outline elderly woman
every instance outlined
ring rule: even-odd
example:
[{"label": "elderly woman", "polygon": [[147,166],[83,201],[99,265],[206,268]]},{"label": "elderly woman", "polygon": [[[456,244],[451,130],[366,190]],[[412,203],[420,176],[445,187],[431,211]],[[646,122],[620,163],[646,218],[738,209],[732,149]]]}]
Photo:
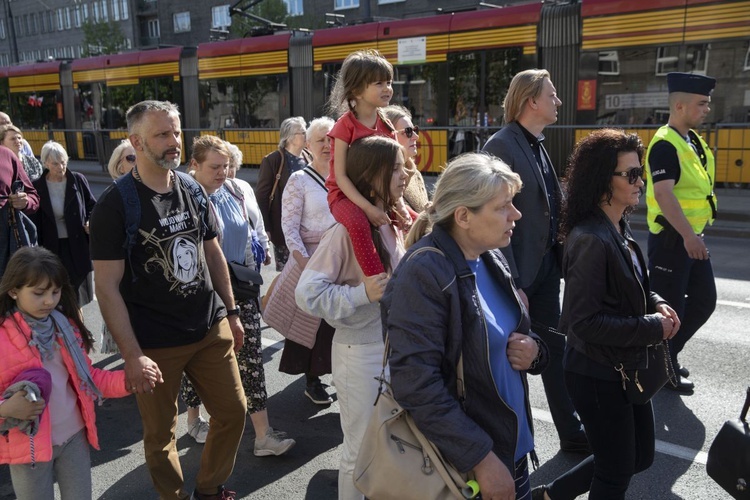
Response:
[{"label": "elderly woman", "polygon": [[274,256],[276,263],[276,270],[281,271],[289,257],[289,253],[281,224],[281,204],[282,194],[291,174],[304,168],[311,160],[308,153],[304,150],[306,133],[306,123],[303,117],[292,117],[284,120],[280,127],[280,138],[277,150],[269,154],[261,161],[256,189],[257,199],[267,232],[274,247]]},{"label": "elderly woman", "polygon": [[136,158],[134,149],[129,140],[124,139],[113,151],[108,164],[108,172],[113,179],[116,179],[126,174],[132,170],[135,165]]},{"label": "elderly woman", "polygon": [[[312,121],[307,130],[307,147],[313,158],[312,163],[303,169],[291,175],[282,196],[282,228],[287,246],[293,258],[303,269],[317,247],[324,232],[335,223],[327,201],[327,191],[325,181],[329,171],[330,153],[330,139],[327,134],[334,127],[334,121],[326,116]],[[306,377],[305,395],[315,404],[329,404],[333,402],[320,380],[321,375],[331,373],[331,344],[334,332],[332,327],[322,320],[315,338],[315,343],[311,349],[291,340],[286,339],[279,367],[280,372],[291,374],[305,373]]]},{"label": "elderly woman", "polygon": [[[381,302],[391,347],[389,361],[394,398],[411,414],[419,428],[461,472],[474,472],[484,499],[529,499],[527,454],[535,460],[532,417],[528,397],[527,373],[540,373],[546,364],[546,347],[530,330],[529,316],[514,285],[509,267],[499,248],[509,245],[515,223],[521,216],[511,201],[521,187],[520,177],[501,161],[486,155],[472,153],[463,155],[451,161],[437,182],[433,204],[415,221],[406,244],[414,243],[391,279]],[[466,406],[456,398],[457,365],[462,355]],[[439,251],[419,251],[427,246]]]},{"label": "elderly woman", "polygon": [[[349,233],[343,225],[337,224],[326,232],[303,272],[296,290],[296,303],[308,313],[321,317],[336,329],[332,347],[332,371],[340,408],[340,419],[344,438],[342,448],[338,481],[339,500],[362,499],[362,494],[354,487],[353,474],[356,459],[378,390],[378,383],[375,379],[381,372],[384,349],[380,311],[378,304],[388,279],[386,273],[365,277],[355,258]],[[387,213],[393,213],[402,194],[407,180],[403,150],[395,140],[379,136],[369,136],[352,143],[347,154],[347,173],[359,192],[372,203]],[[395,223],[371,229],[380,260],[387,272],[395,269],[404,251],[401,232]]]},{"label": "elderly woman", "polygon": [[71,284],[78,293],[79,307],[89,303],[93,298],[93,283],[87,283],[87,278],[93,269],[89,251],[89,218],[96,202],[86,178],[81,174],[67,169],[68,155],[62,145],[50,140],[41,149],[41,159],[45,166],[42,176],[33,182],[40,199],[40,209],[31,216],[37,228],[38,244],[50,250],[60,257],[69,275]]},{"label": "elderly woman", "polygon": [[43,170],[42,163],[33,156],[24,154],[22,150],[23,142],[23,135],[20,129],[14,125],[5,125],[0,128],[0,144],[8,148],[15,153],[17,157],[21,160],[23,167],[31,181],[35,181],[41,177]]},{"label": "elderly woman", "polygon": [[603,129],[592,133],[577,144],[571,156],[568,180],[568,195],[563,209],[560,235],[564,240],[563,274],[565,287],[560,329],[568,338],[564,358],[565,381],[571,400],[585,427],[594,454],[546,486],[535,488],[533,499],[560,500],[573,499],[589,490],[589,499],[623,500],[632,476],[648,468],[653,462],[655,446],[653,409],[650,401],[642,405],[630,404],[626,398],[621,374],[615,367],[626,369],[643,368],[646,363],[646,346],[671,338],[678,332],[680,322],[675,312],[661,297],[650,291],[645,259],[629,228],[627,216],[638,203],[643,186],[643,146],[637,134],[626,134],[623,130]]},{"label": "elderly woman", "polygon": [[[256,255],[252,240],[265,232],[263,222],[254,200],[247,198],[233,182],[226,179],[231,156],[226,142],[214,136],[206,135],[194,139],[190,168],[195,178],[205,188],[221,229],[220,243],[227,262],[234,262],[254,267],[259,271],[266,255]],[[295,441],[286,437],[285,433],[270,428],[266,406],[267,398],[262,353],[259,304],[257,298],[236,302],[244,329],[244,341],[237,358],[242,383],[248,403],[248,412],[255,431],[254,454],[258,456],[282,455],[295,445]],[[201,401],[185,377],[181,391],[183,400],[190,409],[188,413],[188,433],[198,442],[205,442],[209,424],[200,417],[199,408]]]},{"label": "elderly woman", "polygon": [[419,127],[413,125],[411,113],[405,107],[398,105],[391,105],[384,108],[385,115],[389,119],[396,129],[396,138],[400,144],[404,147],[411,162],[407,162],[408,172],[410,179],[404,194],[404,199],[409,206],[417,213],[422,212],[426,207],[429,201],[428,193],[421,173],[416,165],[416,158],[418,154]]}]

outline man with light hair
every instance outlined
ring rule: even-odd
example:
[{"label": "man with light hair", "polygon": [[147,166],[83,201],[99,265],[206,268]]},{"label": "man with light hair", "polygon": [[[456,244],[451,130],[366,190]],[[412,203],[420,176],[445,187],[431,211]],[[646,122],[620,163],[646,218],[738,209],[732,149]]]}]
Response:
[{"label": "man with light hair", "polygon": [[541,374],[552,418],[558,433],[562,451],[590,453],[590,447],[581,423],[569,398],[563,377],[563,356],[565,348],[565,338],[556,332],[560,317],[561,247],[556,239],[561,198],[560,186],[552,162],[544,147],[543,129],[557,121],[557,109],[562,105],[547,70],[533,69],[520,72],[513,77],[503,104],[505,126],[488,140],[483,150],[501,159],[522,177],[523,187],[514,197],[513,202],[523,215],[516,225],[510,245],[502,249],[520,293],[526,297],[533,329],[548,346],[550,358],[548,368]]},{"label": "man with light hair", "polygon": [[[33,150],[30,145],[26,140],[27,139],[22,139],[21,152],[22,154],[30,156],[34,156]],[[0,126],[9,125],[13,125],[13,124],[8,114],[4,112],[0,112]]]},{"label": "man with light hair", "polygon": [[[135,393],[143,424],[145,459],[159,498],[173,500],[191,497],[183,488],[184,484],[174,432],[177,422],[177,398],[183,371],[190,379],[211,418],[192,499],[234,499],[234,492],[225,489],[223,484],[231,475],[245,424],[246,402],[235,355],[242,345],[244,332],[233,296],[226,262],[217,237],[220,231],[213,210],[208,210],[206,193],[192,177],[175,171],[180,162],[182,142],[180,119],[177,107],[169,102],[144,101],[131,107],[127,113],[129,139],[135,151],[136,166],[105,191],[94,209],[90,223],[91,251],[96,277],[96,292],[103,317],[122,354],[128,387]],[[126,214],[125,203],[130,214],[139,205],[140,215],[134,245],[124,244],[132,221]],[[160,369],[164,382],[153,385],[144,377],[144,368]]]},{"label": "man with light hair", "polygon": [[689,73],[668,73],[667,78],[670,112],[668,124],[658,129],[649,146],[647,155],[646,184],[647,221],[649,226],[648,255],[651,289],[668,301],[682,320],[680,330],[669,342],[670,353],[677,377],[676,385],[668,383],[665,387],[684,393],[691,393],[695,386],[688,378],[689,370],[679,364],[677,357],[690,339],[709,318],[715,309],[717,294],[710,256],[702,234],[706,225],[712,224],[716,216],[717,201],[713,190],[715,177],[715,161],[710,147],[694,129],[701,125],[710,111],[711,94],[717,81],[713,78]]}]

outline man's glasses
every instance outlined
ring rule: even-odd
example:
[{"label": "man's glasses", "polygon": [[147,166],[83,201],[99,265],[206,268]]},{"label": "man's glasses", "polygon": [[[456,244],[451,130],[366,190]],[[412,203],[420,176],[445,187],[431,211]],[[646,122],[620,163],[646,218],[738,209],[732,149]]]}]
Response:
[{"label": "man's glasses", "polygon": [[408,138],[412,138],[414,134],[419,134],[420,130],[418,126],[415,126],[411,127],[407,127],[397,132],[402,133]]},{"label": "man's glasses", "polygon": [[125,156],[125,160],[133,164],[136,162],[136,157],[134,154],[130,154]]},{"label": "man's glasses", "polygon": [[634,185],[638,180],[638,179],[642,178],[644,172],[644,168],[642,167],[640,168],[634,168],[626,171],[620,172],[615,172],[611,175],[622,177],[627,177],[629,184]]}]

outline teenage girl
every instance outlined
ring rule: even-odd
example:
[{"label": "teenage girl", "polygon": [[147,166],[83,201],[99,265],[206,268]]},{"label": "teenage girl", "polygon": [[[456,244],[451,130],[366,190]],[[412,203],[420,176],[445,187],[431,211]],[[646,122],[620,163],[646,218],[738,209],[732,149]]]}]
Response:
[{"label": "teenage girl", "polygon": [[[329,205],[334,218],[346,228],[352,242],[355,256],[365,276],[378,275],[385,272],[372,239],[370,224],[376,227],[391,223],[389,216],[381,209],[367,200],[356,188],[347,174],[346,158],[349,147],[355,140],[372,135],[379,135],[394,138],[394,129],[381,110],[388,105],[392,96],[393,66],[376,50],[365,50],[351,53],[344,61],[329,100],[330,111],[335,115],[342,114],[328,135],[333,139],[331,143],[331,168],[326,183]],[[401,227],[409,228],[412,218],[401,200],[395,211]]]},{"label": "teenage girl", "polygon": [[[86,500],[92,497],[91,469],[89,447],[99,448],[95,424],[94,400],[128,396],[124,371],[107,371],[94,368],[87,354],[93,343],[92,335],[85,327],[80,316],[75,293],[60,259],[53,253],[41,247],[25,247],[17,251],[10,260],[0,283],[0,374],[0,423],[12,418],[20,420],[40,418],[38,431],[32,439],[17,427],[11,428],[0,440],[0,464],[9,464],[13,487],[18,500],[54,499],[53,482],[57,479],[63,500]],[[20,373],[33,368],[43,368],[49,372],[52,381],[49,400],[28,401],[25,391],[16,392],[6,400],[1,399],[2,395]],[[162,375],[153,371],[144,371],[144,377],[154,385]]]}]

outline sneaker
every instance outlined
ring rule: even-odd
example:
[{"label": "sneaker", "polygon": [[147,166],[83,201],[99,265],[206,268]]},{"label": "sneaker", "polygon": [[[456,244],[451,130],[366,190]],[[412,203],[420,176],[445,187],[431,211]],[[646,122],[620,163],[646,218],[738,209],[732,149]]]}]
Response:
[{"label": "sneaker", "polygon": [[199,416],[200,417],[189,426],[188,433],[197,443],[201,444],[205,443],[209,429],[209,424],[206,420]]},{"label": "sneaker", "polygon": [[200,494],[195,489],[190,498],[192,500],[235,500],[236,492],[225,489],[223,485],[220,484],[218,493],[211,495]]},{"label": "sneaker", "polygon": [[286,433],[274,429],[269,427],[264,437],[255,439],[254,446],[254,456],[266,456],[275,455],[277,456],[283,454],[293,447],[296,443],[296,441],[287,437]]},{"label": "sneaker", "polygon": [[311,384],[307,385],[304,393],[313,403],[321,405],[327,405],[333,403],[333,399],[325,390],[322,383],[318,382]]}]

